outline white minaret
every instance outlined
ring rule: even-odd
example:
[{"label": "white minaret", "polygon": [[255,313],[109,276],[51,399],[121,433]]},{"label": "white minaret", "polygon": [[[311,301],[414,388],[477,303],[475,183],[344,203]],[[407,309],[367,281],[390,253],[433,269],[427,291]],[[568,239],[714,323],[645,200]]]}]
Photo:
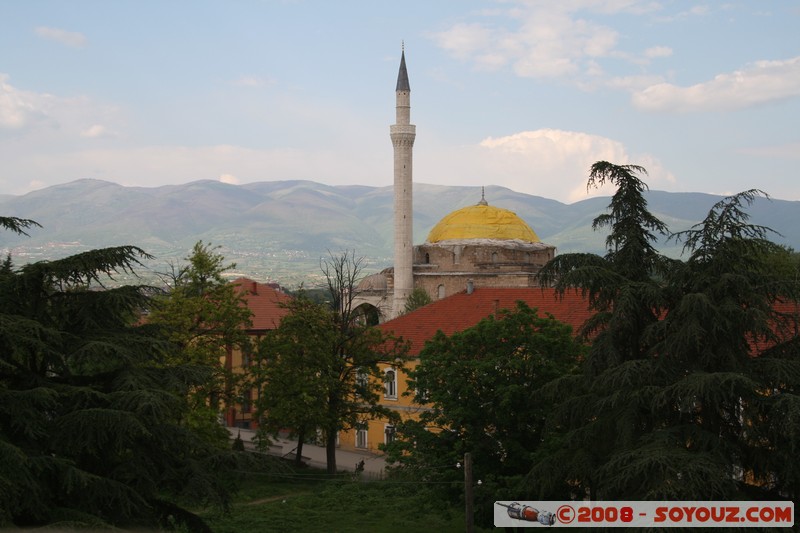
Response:
[{"label": "white minaret", "polygon": [[403,47],[396,89],[396,123],[390,126],[390,134],[394,149],[394,286],[392,318],[399,316],[404,311],[407,300],[413,289],[413,233],[412,200],[412,158],[416,127],[410,123],[410,89]]}]

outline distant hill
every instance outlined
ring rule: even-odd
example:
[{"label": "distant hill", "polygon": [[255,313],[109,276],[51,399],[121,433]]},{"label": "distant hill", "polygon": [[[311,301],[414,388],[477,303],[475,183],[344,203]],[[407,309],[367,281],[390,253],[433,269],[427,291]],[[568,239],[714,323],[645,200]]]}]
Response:
[{"label": "distant hill", "polygon": [[[44,227],[32,229],[30,238],[18,237],[8,232],[0,232],[0,252],[11,252],[15,263],[62,257],[81,250],[126,244],[139,246],[158,258],[147,266],[153,272],[166,272],[169,262],[180,262],[198,239],[222,246],[221,252],[238,266],[237,271],[260,280],[275,280],[289,286],[312,282],[320,274],[319,259],[346,249],[365,259],[369,272],[391,265],[393,187],[330,186],[308,181],[263,182],[237,186],[214,181],[202,181],[151,188],[123,186],[100,180],[79,180],[18,196],[0,195],[0,215],[34,219]],[[606,233],[591,230],[592,219],[606,210],[610,199],[604,196],[569,204],[489,185],[485,195],[490,204],[512,210],[525,220],[543,241],[557,246],[559,253],[574,252],[603,253]],[[433,226],[448,212],[478,202],[481,192],[479,187],[442,186],[414,183],[414,243],[422,243]],[[652,191],[647,194],[650,210],[674,231],[685,230],[703,219],[720,196],[697,193],[672,193]],[[800,250],[800,202],[759,199],[750,209],[751,222],[769,227],[783,234],[772,239]],[[673,243],[659,243],[663,252],[677,258],[681,249]]]}]

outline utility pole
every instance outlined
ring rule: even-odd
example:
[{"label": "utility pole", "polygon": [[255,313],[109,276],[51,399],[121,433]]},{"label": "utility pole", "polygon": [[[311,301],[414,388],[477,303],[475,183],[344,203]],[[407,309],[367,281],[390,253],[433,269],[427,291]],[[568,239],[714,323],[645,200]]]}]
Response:
[{"label": "utility pole", "polygon": [[474,523],[473,516],[474,512],[472,473],[472,460],[471,453],[467,452],[464,456],[465,493],[466,533],[474,533]]}]

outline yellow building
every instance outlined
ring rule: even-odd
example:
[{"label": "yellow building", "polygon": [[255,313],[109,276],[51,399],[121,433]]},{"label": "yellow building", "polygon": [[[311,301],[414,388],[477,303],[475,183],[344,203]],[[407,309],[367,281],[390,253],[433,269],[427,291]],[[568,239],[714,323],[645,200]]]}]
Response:
[{"label": "yellow building", "polygon": [[[496,314],[503,309],[515,309],[517,301],[522,301],[532,308],[538,308],[540,312],[552,314],[555,318],[570,325],[576,330],[591,316],[588,301],[577,292],[568,292],[558,298],[554,289],[535,287],[465,287],[462,291],[379,325],[382,330],[407,340],[410,344],[409,357],[404,369],[397,369],[393,378],[394,385],[386,388],[382,404],[405,418],[418,416],[425,408],[413,402],[413,391],[407,390],[407,371],[415,367],[419,361],[418,357],[426,342],[440,330],[447,335],[463,331],[477,324],[480,320]],[[368,423],[365,429],[358,432],[348,432],[340,435],[340,446],[347,449],[360,449],[378,453],[379,445],[391,439],[391,428],[385,420],[376,420]],[[385,370],[390,371],[388,364]]]},{"label": "yellow building", "polygon": [[[289,301],[291,297],[282,291],[277,285],[260,283],[247,278],[238,278],[232,282],[243,297],[246,305],[252,313],[251,324],[247,331],[252,342],[256,343],[269,331],[277,328],[283,316],[287,315],[287,310],[281,305]],[[225,424],[229,427],[237,427],[245,429],[256,429],[258,424],[253,415],[253,405],[258,395],[258,390],[246,389],[241,392],[243,401],[227,408],[225,415]],[[249,352],[232,348],[228,348],[223,364],[227,370],[235,374],[245,374],[252,364]]]}]

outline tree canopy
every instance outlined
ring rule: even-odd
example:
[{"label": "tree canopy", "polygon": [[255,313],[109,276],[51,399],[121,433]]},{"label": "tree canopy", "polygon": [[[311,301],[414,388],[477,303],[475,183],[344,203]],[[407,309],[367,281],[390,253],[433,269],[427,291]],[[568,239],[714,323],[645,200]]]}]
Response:
[{"label": "tree canopy", "polygon": [[464,475],[453,467],[469,452],[474,456],[474,477],[488,483],[497,499],[502,491],[512,492],[521,477],[531,466],[531,457],[543,440],[554,402],[541,394],[540,389],[556,377],[574,373],[584,348],[574,339],[571,327],[549,316],[542,316],[521,301],[514,310],[502,310],[495,316],[487,317],[474,326],[448,337],[440,332],[422,348],[417,366],[409,371],[409,388],[415,392],[415,402],[423,407],[417,420],[409,420],[399,425],[396,440],[386,447],[389,461],[396,464],[395,473],[433,481],[457,480]]},{"label": "tree canopy", "polygon": [[199,241],[194,246],[184,265],[174,266],[167,276],[167,290],[153,300],[148,320],[176,349],[169,364],[193,364],[207,368],[208,379],[192,390],[191,397],[194,403],[193,415],[196,423],[221,440],[227,440],[227,433],[218,422],[220,411],[236,402],[239,377],[223,364],[232,349],[250,350],[250,340],[246,331],[251,322],[252,313],[247,306],[242,293],[222,275],[236,264],[226,264],[224,256],[218,252],[219,248]]},{"label": "tree canopy", "polygon": [[[263,370],[258,385],[264,398],[259,402],[269,427],[275,428],[284,423],[297,431],[320,430],[325,443],[327,468],[330,473],[336,473],[337,437],[340,431],[358,428],[366,421],[378,418],[394,418],[394,413],[379,404],[384,376],[381,366],[402,367],[407,345],[363,321],[362,316],[353,307],[354,290],[361,274],[362,261],[348,251],[322,261],[321,267],[328,287],[330,305],[316,304],[305,298],[299,298],[288,305],[289,311],[278,328],[267,335],[258,352],[259,366]],[[265,412],[271,406],[273,413]]]},{"label": "tree canopy", "polygon": [[593,165],[590,185],[598,183],[597,176],[609,176],[618,189],[611,202],[611,214],[596,217],[594,227],[611,226],[606,256],[565,254],[544,267],[542,282],[554,284],[559,291],[575,288],[588,295],[596,314],[581,331],[592,343],[582,375],[557,379],[548,389],[560,400],[547,440],[553,452],[539,460],[529,475],[531,490],[539,496],[564,497],[589,495],[604,499],[720,499],[796,495],[798,476],[788,458],[799,443],[800,419],[788,415],[799,412],[800,361],[798,351],[798,280],[771,266],[782,250],[767,239],[770,229],[750,224],[745,208],[762,192],[751,190],[726,198],[713,206],[704,220],[689,230],[670,236],[683,242],[686,261],[673,261],[660,256],[652,247],[654,232],[665,233],[667,228],[645,209],[644,184],[629,171],[644,172],[638,167],[620,167],[603,162]]},{"label": "tree canopy", "polygon": [[256,415],[259,421],[258,437],[263,443],[287,428],[298,440],[295,457],[296,463],[301,463],[304,441],[325,424],[325,392],[330,377],[323,370],[325,361],[329,359],[336,333],[329,307],[311,302],[302,292],[283,306],[289,311],[282,319],[280,325],[262,339],[257,348],[257,364],[251,368],[252,378],[259,385],[259,394],[256,404]]},{"label": "tree canopy", "polygon": [[404,313],[409,313],[428,304],[432,303],[432,299],[425,289],[416,286],[412,291],[408,298],[404,309]]},{"label": "tree canopy", "polygon": [[[153,334],[152,326],[142,324],[139,317],[151,305],[150,288],[142,286],[103,287],[103,282],[121,272],[131,272],[147,254],[137,247],[123,246],[85,252],[59,260],[34,263],[16,269],[9,260],[0,271],[0,525],[78,527],[159,527],[179,522],[196,531],[204,531],[204,523],[183,507],[183,502],[227,504],[229,491],[224,472],[235,464],[233,455],[212,445],[184,423],[191,411],[186,399],[190,390],[207,380],[207,369],[189,364],[165,364],[173,358],[172,346]],[[27,225],[2,219],[0,224],[16,232]]]}]

